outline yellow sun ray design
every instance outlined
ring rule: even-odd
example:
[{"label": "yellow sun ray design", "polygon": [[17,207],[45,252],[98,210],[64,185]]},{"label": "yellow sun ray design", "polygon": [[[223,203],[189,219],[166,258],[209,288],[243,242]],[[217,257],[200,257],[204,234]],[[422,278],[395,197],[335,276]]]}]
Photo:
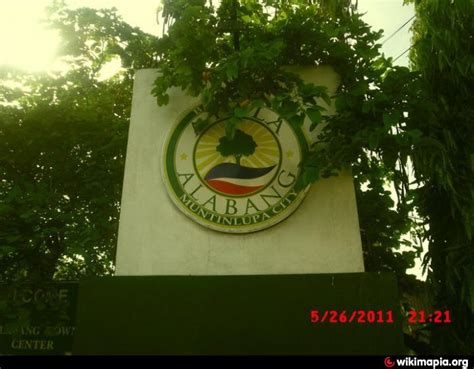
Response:
[{"label": "yellow sun ray design", "polygon": [[[244,155],[241,158],[240,165],[249,167],[260,168],[278,164],[281,155],[279,146],[276,137],[271,133],[267,127],[253,121],[248,120],[238,123],[237,128],[250,135],[257,145],[253,154],[248,156]],[[222,163],[236,163],[236,158],[231,155],[224,157],[216,150],[220,143],[220,139],[225,136],[225,122],[218,122],[203,133],[196,144],[194,158],[198,172],[203,177],[214,167]]]},{"label": "yellow sun ray design", "polygon": [[259,159],[258,158],[258,157],[254,155],[248,158],[248,160],[252,163],[252,167],[264,167],[267,165],[264,162]]},{"label": "yellow sun ray design", "polygon": [[257,124],[253,123],[255,122],[246,121],[240,126],[242,127],[241,129],[248,134],[252,135],[252,136],[261,129],[263,128]]},{"label": "yellow sun ray design", "polygon": [[211,155],[215,155],[216,154],[216,150],[214,149],[206,149],[202,150],[198,150],[200,151],[196,152],[195,157],[197,159],[205,158]]},{"label": "yellow sun ray design", "polygon": [[218,138],[217,140],[214,136],[209,135],[205,135],[205,136],[201,138],[201,141],[205,143],[214,143],[218,142]]},{"label": "yellow sun ray design", "polygon": [[218,145],[217,144],[216,142],[209,143],[202,142],[200,143],[200,147],[202,147],[214,148]]},{"label": "yellow sun ray design", "polygon": [[262,129],[262,130],[257,131],[254,135],[255,139],[261,141],[259,140],[263,140],[271,138],[273,136],[267,131]]},{"label": "yellow sun ray design", "polygon": [[267,156],[261,155],[257,158],[260,160],[265,163],[265,164],[269,166],[274,165],[275,165],[275,161],[266,157]]},{"label": "yellow sun ray design", "polygon": [[206,160],[199,164],[197,166],[198,171],[201,173],[207,172],[207,169],[216,165],[222,162],[222,156],[218,153],[216,153],[216,154],[210,157]]},{"label": "yellow sun ray design", "polygon": [[246,158],[245,157],[241,159],[241,165],[249,167],[250,165],[251,167],[251,162]]},{"label": "yellow sun ray design", "polygon": [[264,137],[256,137],[256,140],[261,144],[270,143],[274,143],[275,141],[273,137],[268,135]]},{"label": "yellow sun ray design", "polygon": [[277,149],[273,149],[259,147],[258,149],[259,153],[262,153],[267,154],[271,156],[278,156],[279,152]]}]

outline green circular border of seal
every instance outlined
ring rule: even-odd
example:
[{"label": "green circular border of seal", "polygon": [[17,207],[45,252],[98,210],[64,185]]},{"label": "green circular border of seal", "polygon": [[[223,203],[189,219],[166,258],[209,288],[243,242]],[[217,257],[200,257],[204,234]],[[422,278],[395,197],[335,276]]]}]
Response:
[{"label": "green circular border of seal", "polygon": [[[176,168],[176,145],[182,133],[189,123],[196,115],[195,110],[202,105],[198,104],[181,115],[172,126],[169,131],[163,145],[161,162],[162,168],[162,178],[164,182],[167,194],[173,203],[184,215],[200,225],[212,230],[224,233],[242,234],[255,232],[264,230],[273,226],[283,221],[293,214],[302,202],[311,186],[309,185],[298,193],[295,199],[281,213],[276,215],[265,221],[261,222],[256,225],[244,225],[238,226],[224,225],[220,225],[202,218],[192,211],[179,200],[183,194],[187,194],[182,187],[174,169]],[[300,154],[301,158],[309,149],[308,141],[304,133],[301,129],[297,130],[287,121],[283,120],[284,124],[287,124],[295,135],[299,144]],[[243,216],[236,216],[228,215],[227,218],[240,218]],[[281,202],[278,202],[264,211],[268,211]],[[298,172],[297,179],[299,178],[301,172]],[[214,214],[222,216],[222,214],[216,213]]]}]

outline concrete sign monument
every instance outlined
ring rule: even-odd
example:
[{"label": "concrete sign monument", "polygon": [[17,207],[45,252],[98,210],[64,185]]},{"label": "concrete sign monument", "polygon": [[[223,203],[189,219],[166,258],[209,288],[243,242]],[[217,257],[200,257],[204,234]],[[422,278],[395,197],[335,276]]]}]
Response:
[{"label": "concrete sign monument", "polygon": [[[311,143],[316,139],[316,133],[309,131],[309,121],[299,131],[266,108],[257,109],[237,124],[234,139],[228,139],[225,133],[225,117],[216,120],[203,131],[195,130],[195,123],[203,113],[196,98],[192,98],[180,89],[170,89],[170,100],[166,106],[159,107],[151,94],[152,84],[157,74],[157,70],[141,70],[136,73],[123,192],[116,265],[116,275],[240,275],[363,272],[363,263],[355,197],[352,178],[349,172],[342,172],[339,176],[319,181],[310,188],[300,192],[294,191],[294,185],[299,173],[299,162]],[[331,94],[335,91],[339,82],[337,74],[329,67],[299,68],[294,70],[306,81],[327,86]]]}]

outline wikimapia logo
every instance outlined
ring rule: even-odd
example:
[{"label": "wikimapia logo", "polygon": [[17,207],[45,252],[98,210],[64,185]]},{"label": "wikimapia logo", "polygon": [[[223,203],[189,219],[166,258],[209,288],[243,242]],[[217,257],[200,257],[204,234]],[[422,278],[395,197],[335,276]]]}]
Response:
[{"label": "wikimapia logo", "polygon": [[294,212],[305,196],[307,190],[296,192],[294,187],[300,172],[299,163],[309,146],[302,130],[295,128],[268,109],[264,108],[257,109],[248,116],[238,122],[234,136],[230,139],[226,134],[226,118],[217,119],[202,131],[196,134],[195,126],[204,114],[201,107],[197,107],[180,119],[170,132],[164,146],[163,159],[163,177],[169,196],[178,208],[189,217],[203,226],[222,232],[244,233],[261,230],[280,222]]},{"label": "wikimapia logo", "polygon": [[460,368],[465,369],[469,368],[469,359],[447,359],[442,357],[433,359],[431,358],[406,357],[402,359],[394,359],[390,357],[386,357],[384,360],[385,367],[390,368],[418,367],[425,368],[432,368],[434,369],[443,367]]}]

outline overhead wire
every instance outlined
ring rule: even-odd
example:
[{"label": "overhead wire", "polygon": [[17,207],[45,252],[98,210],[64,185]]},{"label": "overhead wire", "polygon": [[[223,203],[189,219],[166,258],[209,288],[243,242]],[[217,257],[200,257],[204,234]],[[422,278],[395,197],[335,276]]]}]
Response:
[{"label": "overhead wire", "polygon": [[409,51],[413,46],[412,44],[410,47],[409,47],[394,59],[393,60],[392,62],[395,62],[397,60]]},{"label": "overhead wire", "polygon": [[401,30],[411,21],[415,18],[415,15],[414,15],[404,23],[402,25],[386,38],[384,40],[381,45],[383,45],[394,36]]}]

